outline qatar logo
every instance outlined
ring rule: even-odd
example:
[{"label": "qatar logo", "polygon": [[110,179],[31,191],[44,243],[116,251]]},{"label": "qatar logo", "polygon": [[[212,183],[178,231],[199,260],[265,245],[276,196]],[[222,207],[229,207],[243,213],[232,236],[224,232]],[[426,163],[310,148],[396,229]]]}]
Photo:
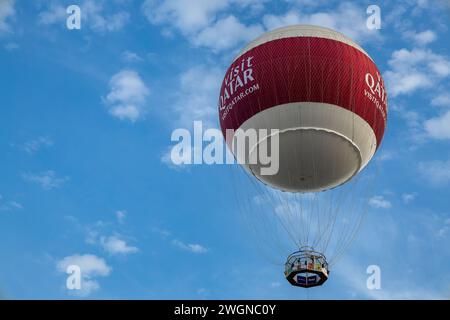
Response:
[{"label": "qatar logo", "polygon": [[[363,94],[368,98],[374,103],[381,113],[385,122],[387,121],[386,113],[387,109],[387,94],[385,89],[384,82],[380,74],[377,71],[375,77],[370,73],[366,73],[365,77],[365,81],[368,88],[370,92],[365,89]],[[382,104],[384,107],[383,109]]]},{"label": "qatar logo", "polygon": [[219,105],[219,109],[222,113],[222,119],[225,119],[236,103],[259,89],[259,84],[255,84],[255,79],[253,73],[253,68],[252,60],[255,58],[252,56],[241,60],[236,66],[231,67],[224,79],[223,91],[220,96]]}]

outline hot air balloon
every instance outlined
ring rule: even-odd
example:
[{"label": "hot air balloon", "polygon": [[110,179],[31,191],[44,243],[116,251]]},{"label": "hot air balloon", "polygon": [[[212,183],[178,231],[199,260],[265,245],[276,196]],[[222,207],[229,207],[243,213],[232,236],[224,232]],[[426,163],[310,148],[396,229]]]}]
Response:
[{"label": "hot air balloon", "polygon": [[264,164],[258,161],[253,163],[242,162],[242,166],[250,178],[246,185],[252,185],[256,191],[251,198],[242,199],[244,193],[248,190],[247,186],[238,191],[243,209],[254,225],[259,224],[263,225],[261,233],[271,238],[266,242],[276,247],[281,238],[286,238],[295,252],[289,256],[285,264],[285,276],[292,285],[309,288],[323,284],[328,278],[332,257],[340,257],[354,238],[362,220],[364,210],[360,204],[368,203],[358,191],[368,190],[357,183],[358,178],[381,144],[387,121],[387,94],[381,74],[371,57],[358,44],[339,32],[323,27],[304,25],[295,25],[274,30],[263,35],[248,44],[233,61],[226,74],[221,88],[219,102],[219,117],[220,125],[231,151],[236,156],[236,134],[230,138],[229,131],[266,130],[269,134],[247,143],[245,159],[250,158],[263,144],[276,138],[279,165],[276,174],[261,174]]}]

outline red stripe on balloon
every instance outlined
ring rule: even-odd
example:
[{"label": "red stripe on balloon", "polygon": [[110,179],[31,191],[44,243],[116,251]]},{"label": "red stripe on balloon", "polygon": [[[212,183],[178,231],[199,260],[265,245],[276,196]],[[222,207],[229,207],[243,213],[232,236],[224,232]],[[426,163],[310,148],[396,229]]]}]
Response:
[{"label": "red stripe on balloon", "polygon": [[[235,60],[228,70],[221,88],[221,98],[219,102],[220,123],[223,133],[227,129],[237,129],[247,120],[260,111],[282,104],[298,102],[315,102],[332,104],[349,110],[360,116],[370,125],[374,132],[379,146],[385,130],[387,112],[386,95],[380,73],[373,61],[365,54],[354,47],[339,41],[315,37],[289,37],[268,42],[260,45],[248,51]],[[229,98],[222,100],[226,95],[228,91]]]}]

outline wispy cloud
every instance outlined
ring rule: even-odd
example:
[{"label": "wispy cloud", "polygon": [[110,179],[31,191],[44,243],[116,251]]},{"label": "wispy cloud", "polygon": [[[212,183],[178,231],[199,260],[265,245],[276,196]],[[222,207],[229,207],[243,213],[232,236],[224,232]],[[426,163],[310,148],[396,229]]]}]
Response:
[{"label": "wispy cloud", "polygon": [[0,3],[0,35],[3,33],[9,33],[12,31],[9,22],[10,19],[15,16],[15,0],[2,0]]},{"label": "wispy cloud", "polygon": [[435,41],[437,38],[437,36],[435,32],[431,30],[424,30],[426,31],[419,32],[407,31],[403,34],[406,39],[411,40],[417,45],[420,46],[424,46]]},{"label": "wispy cloud", "polygon": [[110,91],[104,100],[110,114],[115,117],[121,120],[127,120],[133,122],[144,118],[147,111],[147,99],[149,94],[149,90],[137,72],[130,70],[122,70],[111,78],[109,85],[110,87]]},{"label": "wispy cloud", "polygon": [[140,251],[138,247],[129,244],[129,239],[133,239],[132,237],[124,235],[123,230],[125,219],[127,215],[127,211],[123,210],[120,210],[115,212],[116,221],[104,221],[100,220],[90,225],[85,225],[81,223],[75,218],[71,216],[67,217],[70,223],[71,223],[75,226],[77,230],[82,232],[84,236],[84,240],[87,244],[95,246],[100,248],[111,255],[122,255],[122,256],[136,253]]},{"label": "wispy cloud", "polygon": [[57,270],[60,272],[65,274],[69,266],[77,266],[80,268],[82,277],[81,282],[81,289],[78,291],[72,291],[72,293],[82,296],[87,296],[100,288],[100,283],[95,279],[98,277],[105,277],[110,275],[112,268],[108,266],[104,259],[92,254],[85,254],[83,255],[77,254],[66,257],[57,262]]},{"label": "wispy cloud", "polygon": [[281,15],[275,15],[271,14],[265,15],[263,19],[265,27],[269,30],[272,30],[281,27],[296,24],[304,24],[317,25],[330,28],[339,31],[352,39],[359,42],[364,42],[370,39],[375,39],[380,40],[380,33],[376,30],[368,30],[366,23],[367,16],[364,8],[348,2],[344,3],[340,4],[336,10],[324,11],[319,11],[309,14],[302,13],[298,10],[289,11]]},{"label": "wispy cloud", "polygon": [[450,218],[448,218],[441,222],[440,227],[437,232],[437,236],[441,238],[447,238],[450,234]]},{"label": "wispy cloud", "polygon": [[192,33],[207,26],[214,21],[216,14],[220,11],[228,7],[230,1],[226,0],[210,0],[206,1],[202,0],[169,0],[165,1],[157,0],[146,0],[142,7],[144,13],[150,22],[157,25],[164,25],[168,24],[170,27],[175,28],[183,33]]},{"label": "wispy cloud", "polygon": [[153,232],[158,234],[163,238],[165,239],[166,238],[170,236],[171,236],[172,232],[168,230],[163,228],[153,227],[152,230]]},{"label": "wispy cloud", "polygon": [[[82,11],[86,16],[86,20],[90,27],[94,30],[100,32],[110,32],[119,31],[123,29],[125,25],[129,22],[130,16],[128,12],[124,11],[120,11],[112,13],[104,13],[105,2],[96,0],[86,0],[82,5]],[[105,7],[109,7],[109,3],[108,5]]]},{"label": "wispy cloud", "polygon": [[415,200],[417,196],[417,194],[415,193],[403,193],[401,197],[402,197],[402,199],[405,204],[409,204]]},{"label": "wispy cloud", "polygon": [[66,13],[66,8],[62,5],[54,2],[49,4],[47,10],[40,12],[38,16],[38,20],[39,24],[46,25],[50,25],[61,22],[62,23],[68,16]]},{"label": "wispy cloud", "polygon": [[20,210],[24,209],[23,208],[22,204],[12,200],[6,200],[1,194],[0,197],[0,211],[6,212],[10,212]]},{"label": "wispy cloud", "polygon": [[139,252],[139,249],[137,247],[128,245],[126,241],[115,234],[114,236],[105,237],[101,237],[100,240],[101,246],[102,246],[104,250],[113,255],[119,254],[120,255],[125,255]]},{"label": "wispy cloud", "polygon": [[204,127],[216,127],[216,123],[215,119],[217,112],[217,96],[223,76],[223,72],[219,68],[201,64],[190,68],[180,75],[179,81],[178,98],[173,111],[179,116],[175,121],[176,125],[182,126],[186,128],[191,128],[194,121],[198,120],[203,122]]},{"label": "wispy cloud", "polygon": [[203,246],[199,244],[197,244],[185,243],[177,239],[173,239],[175,240],[172,240],[172,244],[181,249],[192,253],[199,254],[207,253],[209,250]]},{"label": "wispy cloud", "polygon": [[232,15],[222,18],[218,18],[219,14],[232,5],[236,8],[249,8],[260,10],[263,5],[263,1],[251,0],[170,0],[166,1],[152,0],[146,0],[141,8],[151,24],[165,26],[164,33],[170,34],[172,30],[178,31],[196,46],[200,46],[212,49],[215,52],[234,48],[239,44],[249,40],[259,35],[264,31],[261,25],[256,24],[252,25],[247,25],[240,21],[236,16]]},{"label": "wispy cloud", "polygon": [[20,148],[29,154],[34,154],[44,147],[49,147],[53,146],[53,140],[49,137],[45,136],[41,136],[37,138],[26,142]]},{"label": "wispy cloud", "polygon": [[116,217],[119,223],[123,223],[125,220],[127,216],[127,211],[125,210],[119,210],[117,211],[116,212]]},{"label": "wispy cloud", "polygon": [[445,107],[449,107],[450,109],[450,93],[446,92],[445,93],[441,93],[436,96],[432,99],[431,104],[434,106]]},{"label": "wispy cloud", "polygon": [[450,139],[450,111],[448,111],[439,116],[434,117],[425,121],[424,126],[426,131],[431,138],[443,140],[446,139]]},{"label": "wispy cloud", "polygon": [[[407,107],[403,105],[392,103],[390,110],[396,113],[399,118],[403,120],[407,128],[404,133],[404,139],[414,142],[411,148],[416,148],[418,144],[424,142],[426,139],[427,135],[424,129],[423,124],[424,119],[422,114],[415,109],[408,105]],[[397,150],[397,153],[403,151],[401,150]]]},{"label": "wispy cloud", "polygon": [[393,152],[393,151],[385,149],[378,153],[377,154],[375,159],[378,161],[388,161],[393,159],[396,157],[397,153]]},{"label": "wispy cloud", "polygon": [[207,248],[203,245],[196,243],[187,243],[176,238],[170,230],[164,228],[158,227],[153,227],[152,230],[155,234],[159,235],[162,239],[163,240],[170,242],[173,246],[184,251],[185,251],[197,254],[203,254],[209,252],[209,249]]},{"label": "wispy cloud", "polygon": [[388,209],[392,207],[392,205],[390,201],[386,199],[382,196],[375,196],[369,199],[369,204],[373,207],[377,208]]},{"label": "wispy cloud", "polygon": [[41,186],[45,190],[50,190],[55,189],[60,187],[70,179],[67,177],[62,177],[64,178],[57,177],[55,171],[50,170],[39,173],[22,173],[22,179],[28,182],[37,184]]},{"label": "wispy cloud", "polygon": [[131,63],[135,62],[139,62],[143,61],[143,58],[138,55],[137,53],[127,50],[122,53],[122,60],[124,60],[126,62]]},{"label": "wispy cloud", "polygon": [[[122,30],[129,21],[130,19],[130,15],[126,10],[121,10],[114,12],[109,12],[109,5],[105,5],[105,0],[86,0],[80,4],[82,16],[82,29],[85,25],[90,29],[98,33],[113,32]],[[66,7],[57,2],[53,1],[48,3],[47,9],[39,13],[38,22],[42,25],[49,25],[60,24],[61,26],[65,26],[65,21],[69,15],[66,12]]]},{"label": "wispy cloud", "polygon": [[450,75],[450,61],[445,56],[435,53],[430,49],[415,48],[410,50],[404,48],[399,50],[394,51],[388,63],[391,68],[384,74],[390,89],[390,94],[394,97],[401,95],[414,93],[417,90],[429,88],[438,85],[440,81]]},{"label": "wispy cloud", "polygon": [[450,160],[446,161],[438,160],[433,161],[421,162],[419,164],[419,170],[425,180],[429,182],[434,185],[441,185],[446,184],[450,182]]},{"label": "wispy cloud", "polygon": [[[389,279],[390,281],[386,280],[382,268],[381,289],[379,290],[372,290],[368,289],[366,284],[368,275],[360,272],[366,268],[351,259],[346,259],[346,262],[342,262],[335,270],[335,275],[341,277],[347,286],[353,289],[357,294],[369,299],[386,300],[400,300],[423,299],[443,299],[442,295],[436,292],[417,287],[411,282],[406,282],[402,279]],[[388,287],[383,286],[384,283],[388,284]]]},{"label": "wispy cloud", "polygon": [[[219,68],[201,64],[190,68],[180,75],[176,99],[172,108],[172,114],[176,115],[171,124],[175,127],[181,127],[190,130],[193,126],[194,121],[201,121],[204,129],[213,128],[217,126],[215,118],[217,111],[217,92],[219,92],[220,85],[223,75]],[[162,151],[160,159],[161,163],[174,170],[185,170],[190,168],[186,165],[178,165],[173,162],[181,162],[185,155],[181,153],[173,152],[173,145],[167,147]],[[192,157],[196,154],[204,152],[201,148],[193,147],[189,150],[182,150],[190,152]]]},{"label": "wispy cloud", "polygon": [[262,26],[257,24],[247,26],[241,22],[234,16],[231,15],[227,17],[219,20],[212,25],[202,30],[193,38],[192,42],[197,46],[202,46],[210,49],[216,52],[236,47],[238,44],[248,42],[254,39],[265,31]]},{"label": "wispy cloud", "polygon": [[235,48],[240,44],[247,42],[261,34],[266,30],[270,30],[283,26],[301,23],[319,25],[335,29],[342,32],[357,41],[365,41],[369,38],[382,38],[376,30],[369,30],[366,25],[366,17],[364,8],[347,2],[342,4],[335,10],[319,12],[312,14],[303,14],[293,10],[281,15],[266,14],[263,18],[263,23],[246,24],[235,15],[222,15],[231,5],[236,9],[251,10],[245,8],[251,8],[257,12],[264,7],[264,1],[248,0],[174,0],[164,1],[146,0],[141,8],[151,24],[166,26],[165,33],[169,30],[177,30],[196,46],[206,47],[217,53]]}]

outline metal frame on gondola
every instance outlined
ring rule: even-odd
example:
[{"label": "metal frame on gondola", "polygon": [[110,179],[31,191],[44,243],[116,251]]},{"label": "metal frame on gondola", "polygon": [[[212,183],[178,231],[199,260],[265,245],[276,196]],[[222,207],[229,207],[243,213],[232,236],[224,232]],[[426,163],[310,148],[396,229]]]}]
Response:
[{"label": "metal frame on gondola", "polygon": [[288,256],[285,266],[285,275],[287,280],[294,286],[306,288],[321,286],[328,278],[329,273],[328,264],[325,256],[321,253],[316,251],[310,247],[302,247],[300,250],[295,252]]}]

